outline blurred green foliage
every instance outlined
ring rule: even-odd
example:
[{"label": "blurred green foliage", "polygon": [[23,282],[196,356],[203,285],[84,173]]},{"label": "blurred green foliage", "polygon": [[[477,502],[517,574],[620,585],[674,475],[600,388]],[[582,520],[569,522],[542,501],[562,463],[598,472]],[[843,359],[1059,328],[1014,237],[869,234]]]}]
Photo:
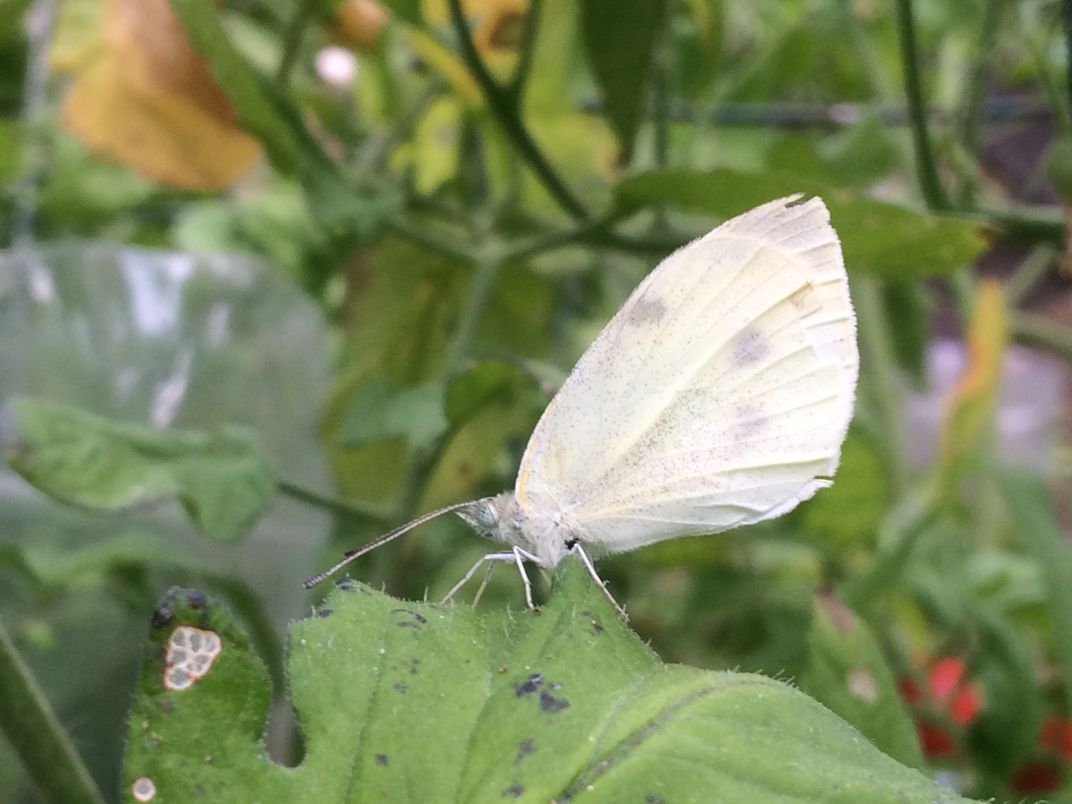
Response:
[{"label": "blurred green foliage", "polygon": [[[969,797],[1068,797],[1072,770],[1072,650],[1067,487],[1070,454],[1059,416],[1072,348],[1067,271],[1061,272],[1071,119],[1060,1],[945,0],[622,3],[521,0],[147,3],[145,30],[116,12],[125,2],[6,0],[0,12],[0,233],[8,244],[0,277],[0,399],[26,394],[81,407],[113,446],[165,422],[168,449],[212,454],[209,432],[236,421],[266,445],[254,462],[272,536],[221,546],[154,507],[89,515],[35,498],[12,473],[3,474],[0,615],[107,796],[115,798],[125,705],[132,690],[144,618],[165,588],[179,582],[218,590],[242,618],[278,681],[285,620],[304,614],[299,582],[339,553],[431,508],[509,488],[531,428],[565,373],[631,289],[662,256],[723,218],[793,191],[823,195],[844,243],[858,317],[862,375],[856,415],[835,484],[786,518],[742,532],[666,543],[600,563],[633,626],[665,660],[791,678],[902,762],[921,765]],[[245,129],[264,156],[224,191],[180,189],[119,164],[130,142],[90,148],[67,127],[66,93],[119,47],[135,90],[122,102],[168,103]],[[487,548],[451,517],[361,559],[351,572],[404,598],[441,596]],[[182,285],[173,341],[136,322],[135,255],[154,254],[157,290]],[[30,774],[0,745],[0,799],[32,800]],[[515,577],[496,576],[480,606],[493,610],[519,601]],[[277,758],[301,752],[284,717],[267,738]],[[945,370],[936,336],[973,345],[961,363]],[[212,90],[187,67],[202,57],[230,107],[205,103]],[[942,688],[935,670],[953,658],[963,667],[955,691]],[[135,143],[150,163],[166,127]],[[73,443],[59,474],[82,483]],[[177,416],[149,415],[169,387]],[[194,367],[186,387],[166,386],[184,360]],[[208,262],[179,270],[176,255]],[[1026,360],[1028,378],[1007,379]],[[332,545],[321,549],[327,513]],[[211,471],[228,477],[226,455]]]}]

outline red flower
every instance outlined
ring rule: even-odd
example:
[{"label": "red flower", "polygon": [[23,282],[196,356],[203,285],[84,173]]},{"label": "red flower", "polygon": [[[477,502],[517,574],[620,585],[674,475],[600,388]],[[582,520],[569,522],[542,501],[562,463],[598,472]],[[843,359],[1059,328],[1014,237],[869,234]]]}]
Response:
[{"label": "red flower", "polygon": [[1072,718],[1050,715],[1043,723],[1040,731],[1039,744],[1041,748],[1048,749],[1058,754],[1065,761],[1072,760]]},{"label": "red flower", "polygon": [[1012,792],[1028,794],[1049,792],[1059,788],[1061,781],[1061,775],[1058,769],[1051,764],[1038,761],[1030,761],[1025,763],[1014,772],[1008,783],[1009,788]]},{"label": "red flower", "polygon": [[[982,691],[978,684],[966,680],[967,664],[962,658],[947,655],[938,659],[927,672],[925,690],[921,690],[919,685],[912,679],[902,678],[897,682],[901,696],[911,707],[935,714],[939,721],[951,721],[959,726],[969,726],[979,715],[982,708]],[[921,746],[925,755],[929,757],[949,756],[957,751],[957,742],[948,729],[920,718],[916,724]]]},{"label": "red flower", "polygon": [[924,723],[918,723],[917,728],[920,744],[925,755],[929,757],[947,756],[955,753],[956,746],[951,736],[943,729],[932,724]]}]

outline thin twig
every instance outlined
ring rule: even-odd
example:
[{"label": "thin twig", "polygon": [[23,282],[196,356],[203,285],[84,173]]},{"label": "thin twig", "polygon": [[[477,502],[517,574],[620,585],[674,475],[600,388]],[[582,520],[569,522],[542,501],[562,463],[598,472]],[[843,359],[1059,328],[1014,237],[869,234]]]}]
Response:
[{"label": "thin twig", "polygon": [[904,443],[900,416],[902,408],[901,399],[896,380],[896,365],[888,319],[883,309],[878,282],[870,277],[859,276],[853,284],[853,298],[858,311],[859,338],[864,361],[869,368],[867,375],[871,382],[871,402],[881,428],[881,447],[889,482],[894,496],[899,497],[907,487],[907,474],[902,447]]},{"label": "thin twig", "polygon": [[501,261],[498,256],[486,255],[477,261],[464,306],[460,314],[454,334],[448,347],[446,358],[443,364],[443,374],[448,377],[457,371],[470,350],[477,326],[485,310],[500,269]]},{"label": "thin twig", "polygon": [[28,145],[23,149],[21,173],[15,186],[12,216],[12,241],[17,245],[32,242],[38,202],[38,186],[45,171],[45,150],[43,144],[43,119],[47,104],[48,54],[54,28],[57,8],[55,0],[37,0],[27,14],[29,44],[23,94],[22,124],[29,130]]},{"label": "thin twig", "polygon": [[285,31],[283,45],[283,52],[276,73],[276,80],[282,87],[288,83],[300,52],[305,32],[319,5],[311,0],[299,0]]},{"label": "thin twig", "polygon": [[1013,339],[1018,343],[1034,347],[1051,353],[1068,361],[1072,361],[1072,328],[1064,326],[1043,315],[1032,313],[1021,312],[1013,314],[1010,322]]},{"label": "thin twig", "polygon": [[336,514],[359,519],[377,524],[382,524],[390,520],[390,513],[383,510],[328,496],[288,481],[281,480],[277,484],[277,489],[279,493],[304,503]]},{"label": "thin twig", "polygon": [[29,669],[22,659],[11,637],[0,621],[0,727],[45,801],[79,804],[103,804],[104,799]]},{"label": "thin twig", "polygon": [[452,22],[459,42],[462,60],[484,94],[489,110],[520,155],[524,159],[548,192],[565,211],[578,220],[587,220],[590,216],[582,203],[575,197],[548,162],[520,117],[520,108],[504,91],[491,75],[476,49],[459,0],[448,0]]},{"label": "thin twig", "polygon": [[530,0],[526,14],[520,42],[518,60],[509,83],[505,89],[506,94],[516,106],[520,107],[533,59],[542,6],[542,0]]},{"label": "thin twig", "polygon": [[924,102],[912,0],[897,0],[898,27],[906,96],[911,122],[916,155],[917,173],[921,191],[929,209],[936,211],[949,209],[950,205],[940,181],[928,128],[926,109]]}]

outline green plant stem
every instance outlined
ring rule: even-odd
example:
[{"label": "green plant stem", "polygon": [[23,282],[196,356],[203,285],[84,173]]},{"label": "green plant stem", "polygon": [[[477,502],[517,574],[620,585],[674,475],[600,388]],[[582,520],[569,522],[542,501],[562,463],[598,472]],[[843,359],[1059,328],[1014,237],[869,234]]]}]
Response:
[{"label": "green plant stem", "polygon": [[940,514],[938,484],[932,482],[922,489],[904,497],[901,503],[889,511],[880,528],[879,545],[873,564],[867,572],[857,577],[840,590],[843,598],[850,607],[865,616],[882,609],[883,599],[889,591],[898,587],[904,577],[911,555],[922,536]]},{"label": "green plant stem", "polygon": [[328,496],[288,481],[279,480],[277,484],[277,490],[281,494],[306,504],[340,515],[359,519],[376,524],[382,524],[390,519],[390,512]]},{"label": "green plant stem", "polygon": [[1005,284],[1005,292],[1008,303],[1011,307],[1017,307],[1043,277],[1057,258],[1057,251],[1049,244],[1044,243],[1034,247],[1021,261]]},{"label": "green plant stem", "polygon": [[[970,70],[966,89],[964,93],[965,99],[961,122],[961,139],[964,148],[974,160],[978,151],[984,104],[986,96],[986,79],[988,74],[989,58],[994,48],[1005,0],[985,0],[978,46],[973,65]],[[964,206],[974,203],[978,187],[978,176],[976,170],[971,176],[965,177],[959,199]]]},{"label": "green plant stem", "polygon": [[6,629],[0,620],[0,727],[45,801],[67,804],[103,804],[104,799],[23,660]]},{"label": "green plant stem", "polygon": [[1067,137],[1072,132],[1072,121],[1070,117],[1072,113],[1072,0],[1063,0],[1062,7],[1062,20],[1065,37],[1065,91],[1066,103],[1064,107],[1064,122],[1065,126],[1064,133]]},{"label": "green plant stem", "polygon": [[460,314],[455,332],[448,347],[447,353],[443,366],[443,374],[447,378],[457,371],[468,354],[479,322],[483,315],[500,270],[501,260],[498,255],[486,255],[477,260],[465,305]]},{"label": "green plant stem", "polygon": [[283,43],[283,51],[276,73],[276,80],[281,86],[285,86],[289,81],[298,57],[305,32],[319,5],[309,0],[299,0],[285,31]]},{"label": "green plant stem", "polygon": [[432,230],[427,226],[418,225],[400,217],[396,216],[385,223],[385,227],[390,231],[404,238],[412,241],[430,250],[452,259],[465,262],[473,262],[478,258],[472,248],[466,244],[449,238]]},{"label": "green plant stem", "polygon": [[917,174],[921,191],[929,209],[936,211],[949,209],[950,205],[940,182],[929,133],[926,110],[924,102],[912,0],[896,0],[898,29],[906,96],[913,135],[916,156]]},{"label": "green plant stem", "polygon": [[498,84],[490,74],[475,47],[461,7],[461,0],[449,0],[449,7],[452,23],[459,41],[462,60],[484,94],[489,110],[520,155],[524,159],[548,192],[565,211],[577,220],[588,220],[589,213],[552,168],[521,119],[519,105]]},{"label": "green plant stem", "polygon": [[542,7],[542,0],[529,0],[520,42],[518,61],[505,92],[512,101],[516,107],[520,107],[528,77],[531,71],[536,39]]},{"label": "green plant stem", "polygon": [[1027,242],[1049,242],[1060,247],[1064,244],[1065,227],[1063,218],[1059,209],[1052,207],[1022,206],[1006,208],[980,206],[965,214],[976,219],[983,225],[996,227],[1010,237]]},{"label": "green plant stem", "polygon": [[23,90],[23,107],[21,111],[21,123],[28,133],[22,150],[20,171],[13,188],[13,207],[11,215],[12,242],[17,246],[33,242],[38,203],[38,188],[46,171],[47,155],[45,128],[48,100],[47,91],[49,68],[49,50],[56,18],[57,4],[54,0],[36,0],[27,16],[28,51]]},{"label": "green plant stem", "polygon": [[357,166],[355,172],[358,178],[364,178],[368,173],[381,169],[396,145],[410,135],[434,101],[442,95],[446,87],[446,82],[435,77],[394,125],[390,126],[380,134],[371,138],[362,148],[358,157],[355,161]]},{"label": "green plant stem", "polygon": [[1072,328],[1061,325],[1044,316],[1032,313],[1018,312],[1012,316],[1010,323],[1012,338],[1018,343],[1047,351],[1072,363]]},{"label": "green plant stem", "polygon": [[907,487],[907,475],[902,448],[903,432],[900,416],[902,405],[896,375],[897,370],[887,316],[883,308],[878,280],[862,276],[856,277],[852,286],[854,299],[858,313],[859,338],[863,355],[862,363],[867,366],[871,392],[871,405],[875,412],[881,431],[881,449],[893,498],[899,498]]}]

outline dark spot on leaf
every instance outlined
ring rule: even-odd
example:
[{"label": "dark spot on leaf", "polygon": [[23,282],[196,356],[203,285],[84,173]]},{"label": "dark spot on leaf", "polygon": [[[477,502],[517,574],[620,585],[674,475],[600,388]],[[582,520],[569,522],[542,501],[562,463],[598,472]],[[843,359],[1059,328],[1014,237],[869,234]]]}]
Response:
[{"label": "dark spot on leaf", "polygon": [[534,752],[536,747],[533,739],[525,739],[519,742],[517,753],[514,760],[515,764],[521,761],[526,756]]},{"label": "dark spot on leaf", "polygon": [[579,615],[590,619],[590,624],[591,632],[597,635],[601,633],[605,630],[598,618],[596,618],[590,611],[584,610],[579,612]]},{"label": "dark spot on leaf", "polygon": [[407,692],[410,686],[404,682],[396,682],[393,686],[393,688],[403,694]]},{"label": "dark spot on leaf", "polygon": [[353,578],[348,575],[338,579],[334,583],[336,587],[343,591],[356,591],[358,587]]},{"label": "dark spot on leaf", "polygon": [[388,755],[381,753],[375,754],[375,761],[377,765],[384,766],[388,766]]},{"label": "dark spot on leaf", "polygon": [[316,613],[318,617],[322,618],[327,617],[333,614],[333,610],[326,608],[318,609]]},{"label": "dark spot on leaf", "polygon": [[204,607],[207,603],[207,598],[203,592],[195,589],[192,589],[187,592],[186,596],[188,604],[194,608],[199,608]]},{"label": "dark spot on leaf", "polygon": [[524,794],[525,790],[523,786],[518,783],[514,783],[502,791],[501,797],[506,798],[519,798]]},{"label": "dark spot on leaf", "polygon": [[556,698],[547,692],[543,690],[540,695],[540,707],[543,712],[556,713],[566,708],[570,705],[567,699],[561,698]]},{"label": "dark spot on leaf", "polygon": [[645,804],[664,804],[664,800],[662,796],[650,793],[645,796]]},{"label": "dark spot on leaf", "polygon": [[536,673],[531,675],[523,682],[515,686],[515,695],[519,698],[535,693],[539,688],[543,680],[543,674]]},{"label": "dark spot on leaf", "polygon": [[173,618],[174,614],[170,607],[164,603],[160,603],[152,613],[151,622],[152,629],[159,629],[169,624]]},{"label": "dark spot on leaf", "polygon": [[400,620],[395,624],[399,627],[410,628],[418,628],[428,622],[426,618],[418,613],[409,609],[401,608],[392,610],[391,614],[404,614],[409,615],[409,618]]},{"label": "dark spot on leaf", "polygon": [[410,661],[410,665],[409,670],[410,674],[414,675],[418,673],[418,666],[421,664],[421,660],[418,658],[412,658]]}]

